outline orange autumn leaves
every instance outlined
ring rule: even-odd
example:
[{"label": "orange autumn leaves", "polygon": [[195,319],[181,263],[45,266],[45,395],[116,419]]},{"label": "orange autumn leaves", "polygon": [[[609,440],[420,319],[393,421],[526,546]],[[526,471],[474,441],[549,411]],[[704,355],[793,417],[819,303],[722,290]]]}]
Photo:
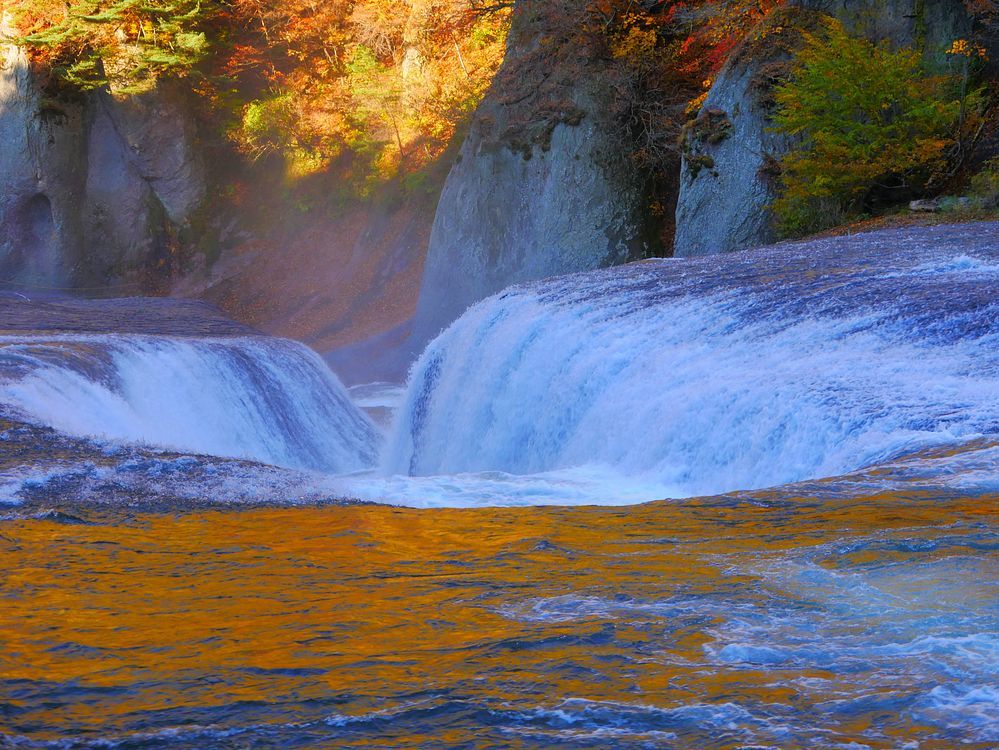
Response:
[{"label": "orange autumn leaves", "polygon": [[[513,2],[506,0],[69,0],[13,0],[8,3],[16,28],[39,70],[47,73],[55,91],[106,87],[118,95],[130,95],[154,87],[159,80],[184,78],[206,106],[209,119],[248,161],[279,164],[290,179],[334,171],[351,192],[365,194],[385,180],[403,178],[419,182],[425,169],[437,162],[483,96],[502,62]],[[585,40],[586,54],[611,57],[622,117],[622,135],[638,130],[635,149],[641,167],[656,171],[675,158],[675,139],[689,102],[697,97],[743,34],[779,0],[744,0],[637,3],[630,0],[590,0],[565,5],[552,39]]]},{"label": "orange autumn leaves", "polygon": [[416,173],[441,156],[459,124],[477,105],[502,60],[509,13],[479,14],[468,0],[365,0],[332,2],[253,0],[235,0],[231,7],[230,37],[234,44],[217,62],[231,77],[218,96],[237,103],[237,116],[229,123],[229,134],[238,147],[252,159],[280,156],[292,177],[323,170],[344,158],[352,163],[349,173],[361,193],[387,178]]},{"label": "orange autumn leaves", "polygon": [[477,104],[502,60],[509,13],[504,7],[480,13],[475,0],[74,0],[16,0],[8,5],[15,30],[39,71],[47,74],[54,91],[108,87],[114,94],[129,95],[151,88],[162,78],[189,78],[237,148],[251,158],[274,157],[286,160],[290,173],[299,175],[323,169],[344,157],[355,163],[352,173],[381,177],[415,171],[442,152],[458,124]]},{"label": "orange autumn leaves", "polygon": [[17,0],[7,3],[4,18],[5,33],[13,32],[19,42],[26,46],[37,69],[51,75],[49,84],[86,90],[111,85],[121,92],[132,93],[148,88],[161,76],[182,74],[200,64],[211,50],[209,32],[217,10],[212,3],[203,4],[198,0],[116,0],[112,2],[97,0]]}]

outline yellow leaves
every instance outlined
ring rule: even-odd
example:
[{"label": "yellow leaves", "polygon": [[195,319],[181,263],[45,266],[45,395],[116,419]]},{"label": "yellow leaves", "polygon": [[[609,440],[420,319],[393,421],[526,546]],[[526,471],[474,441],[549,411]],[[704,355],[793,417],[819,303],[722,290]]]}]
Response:
[{"label": "yellow leaves", "polygon": [[458,125],[479,102],[503,58],[509,14],[500,12],[483,18],[462,12],[430,12],[439,6],[428,0],[355,0],[318,4],[311,0],[284,0],[284,4],[241,0],[251,28],[239,53],[251,72],[263,71],[267,84],[264,100],[245,110],[242,126],[230,135],[243,152],[255,158],[266,153],[282,156],[288,165],[287,176],[292,180],[329,168],[338,169],[348,189],[362,196],[378,183],[415,173],[432,164],[448,145]]},{"label": "yellow leaves", "polygon": [[710,85],[701,93],[701,94],[689,102],[689,103],[685,109],[685,112],[688,117],[698,112],[703,106],[709,94]]},{"label": "yellow leaves", "polygon": [[714,83],[714,79],[709,78],[702,81],[702,92],[688,103],[685,109],[685,113],[688,118],[700,111],[706,100]]},{"label": "yellow leaves", "polygon": [[654,53],[657,41],[657,32],[653,29],[644,30],[638,27],[631,27],[624,35],[614,40],[611,45],[612,56],[616,59],[633,60],[638,61]]},{"label": "yellow leaves", "polygon": [[972,59],[976,58],[984,61],[988,61],[987,51],[983,46],[965,39],[958,39],[953,41],[946,54],[953,56],[957,56]]},{"label": "yellow leaves", "polygon": [[947,54],[952,55],[959,55],[968,56],[970,46],[967,40],[959,39],[953,42],[951,46],[947,51]]},{"label": "yellow leaves", "polygon": [[771,36],[776,35],[781,35],[785,30],[784,26],[780,25],[764,28],[761,32],[759,38],[761,41],[766,39]]}]

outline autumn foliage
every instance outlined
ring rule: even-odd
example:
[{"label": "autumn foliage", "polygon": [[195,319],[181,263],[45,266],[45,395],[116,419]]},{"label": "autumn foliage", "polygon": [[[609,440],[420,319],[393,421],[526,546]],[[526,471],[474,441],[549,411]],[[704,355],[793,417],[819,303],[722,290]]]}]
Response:
[{"label": "autumn foliage", "polygon": [[160,76],[189,70],[201,62],[210,50],[207,31],[216,13],[215,6],[195,0],[118,0],[114,3],[95,0],[21,0],[12,4],[18,30],[23,34],[21,40],[28,48],[39,67],[53,75],[53,81],[84,90],[101,87],[113,82],[120,91],[134,92],[150,85]]},{"label": "autumn foliage", "polygon": [[[279,164],[286,178],[332,173],[355,194],[366,194],[377,184],[396,177],[414,181],[443,154],[491,84],[504,56],[513,0],[11,0],[10,6],[21,39],[39,70],[48,74],[53,88],[67,91],[106,88],[120,96],[143,92],[164,78],[187,80],[230,145],[252,163]],[[531,117],[571,123],[573,109],[563,107],[557,90],[598,69],[610,89],[621,138],[628,143],[637,167],[659,175],[676,172],[678,135],[691,108],[704,93],[734,45],[780,0],[700,0],[644,2],[633,0],[553,0],[532,5],[547,16],[535,59],[529,56],[500,83],[510,101],[526,102]]]},{"label": "autumn foliage", "polygon": [[790,80],[777,88],[775,123],[778,129],[799,141],[782,160],[783,193],[773,206],[782,232],[791,236],[824,229],[864,210],[873,195],[894,191],[898,196],[917,195],[948,165],[974,115],[974,92],[962,91],[960,76],[929,75],[923,71],[920,53],[910,49],[892,50],[886,43],[876,44],[848,34],[839,22],[829,18],[820,33],[808,33]]},{"label": "autumn foliage", "polygon": [[238,103],[239,118],[230,124],[230,137],[252,158],[283,154],[292,173],[306,173],[325,168],[345,155],[364,166],[353,173],[374,181],[400,174],[413,173],[442,154],[458,127],[480,100],[502,60],[508,13],[478,14],[470,0],[370,0],[321,2],[302,0],[280,3],[269,0],[233,0],[229,13],[227,49],[213,62],[226,83],[217,85],[216,97]]},{"label": "autumn foliage", "polygon": [[365,181],[414,172],[437,157],[481,97],[502,60],[509,13],[503,6],[483,13],[475,0],[71,0],[18,0],[12,4],[16,27],[36,66],[65,91],[108,87],[116,96],[138,93],[164,78],[188,78],[236,147],[252,160],[277,157],[286,163],[289,176],[300,176],[349,161],[345,175],[360,181],[354,186],[363,191]]}]

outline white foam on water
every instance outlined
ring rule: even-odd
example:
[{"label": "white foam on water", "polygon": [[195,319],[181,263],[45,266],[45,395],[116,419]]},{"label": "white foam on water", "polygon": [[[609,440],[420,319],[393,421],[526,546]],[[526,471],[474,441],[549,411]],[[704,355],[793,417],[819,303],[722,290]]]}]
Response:
[{"label": "white foam on water", "polygon": [[555,471],[529,474],[517,474],[500,471],[474,472],[425,476],[409,476],[366,472],[334,479],[331,483],[339,495],[360,500],[418,508],[453,507],[512,507],[533,506],[630,505],[668,496],[671,490],[653,482],[642,482],[605,467],[591,465]]},{"label": "white foam on water", "polygon": [[[244,459],[335,476],[319,490],[366,500],[418,507],[621,504],[766,488],[889,466],[878,481],[905,482],[925,479],[957,491],[986,492],[999,487],[995,437],[999,432],[999,261],[991,247],[964,254],[923,248],[920,252],[878,250],[878,257],[812,257],[807,251],[779,248],[718,259],[653,262],[514,287],[473,307],[430,345],[414,366],[405,391],[386,383],[358,386],[348,393],[317,355],[298,343],[262,337],[202,338],[126,335],[72,335],[0,339],[0,402],[30,420],[73,435]],[[910,460],[921,451],[968,445],[984,435],[982,450]],[[359,407],[381,420],[398,411],[383,450],[381,431]]]},{"label": "white foam on water", "polygon": [[396,409],[401,404],[406,392],[405,386],[386,382],[376,382],[353,386],[349,388],[350,397],[359,408],[375,408]]},{"label": "white foam on water", "polygon": [[[931,274],[908,266],[891,273],[866,268],[830,280],[800,272],[782,280],[733,278],[713,284],[666,262],[569,277],[511,289],[473,307],[427,348],[415,367],[382,463],[385,473],[429,477],[499,473],[516,476],[560,476],[567,470],[615,478],[618,496],[641,494],[648,500],[763,488],[848,473],[928,447],[960,444],[999,431],[999,309],[994,301],[999,264],[945,259],[954,274]],[[598,480],[590,493],[591,502],[606,502]],[[994,469],[975,483],[998,476]]]},{"label": "white foam on water", "polygon": [[920,704],[916,712],[922,720],[945,726],[951,729],[967,731],[968,726],[973,728],[975,741],[999,743],[999,687],[994,683],[982,685],[944,685],[933,688]]},{"label": "white foam on water", "polygon": [[68,434],[257,461],[284,467],[339,473],[366,468],[374,463],[381,437],[372,422],[352,404],[343,386],[315,353],[297,342],[259,337],[211,338],[123,335],[96,335],[0,339],[0,402],[28,420]]}]

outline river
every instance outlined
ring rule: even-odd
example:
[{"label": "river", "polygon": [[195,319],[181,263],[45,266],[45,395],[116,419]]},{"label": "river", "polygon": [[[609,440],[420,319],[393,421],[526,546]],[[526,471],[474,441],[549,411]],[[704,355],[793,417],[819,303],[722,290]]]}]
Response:
[{"label": "river", "polygon": [[990,748],[999,745],[999,252],[994,225],[897,232],[687,262],[659,261],[517,287],[476,306],[426,348],[405,388],[347,388],[305,347],[225,323],[203,310],[131,303],[3,302],[0,355],[0,746],[32,748],[554,747],[779,748]]}]

